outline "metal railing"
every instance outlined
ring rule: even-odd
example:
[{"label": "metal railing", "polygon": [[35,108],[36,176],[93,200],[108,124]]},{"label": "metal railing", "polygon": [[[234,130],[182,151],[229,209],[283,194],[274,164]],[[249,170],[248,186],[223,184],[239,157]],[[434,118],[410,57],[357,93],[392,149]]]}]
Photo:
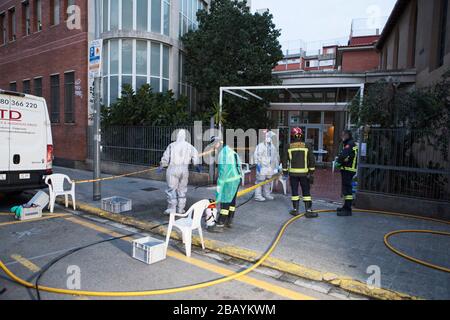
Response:
[{"label": "metal railing", "polygon": [[[165,150],[169,144],[173,142],[172,138],[172,134],[180,129],[186,129],[191,135],[193,141],[193,127],[155,127],[113,126],[102,130],[101,157],[102,161],[107,161],[126,164],[151,166],[158,165]],[[92,128],[88,126],[88,159],[92,159],[93,153],[92,132]],[[209,143],[203,142],[203,149]]]},{"label": "metal railing", "polygon": [[450,134],[437,132],[400,129],[371,129],[369,133],[364,136],[363,141],[366,145],[366,154],[362,155],[360,165],[360,190],[364,191],[443,201],[450,201]]}]

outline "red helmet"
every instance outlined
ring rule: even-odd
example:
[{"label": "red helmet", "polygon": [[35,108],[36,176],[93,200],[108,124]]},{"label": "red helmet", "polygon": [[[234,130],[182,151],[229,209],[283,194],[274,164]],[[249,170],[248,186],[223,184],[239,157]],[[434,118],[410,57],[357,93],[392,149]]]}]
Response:
[{"label": "red helmet", "polygon": [[302,137],[303,135],[303,131],[302,129],[297,127],[298,128],[292,128],[291,132],[291,136],[294,137]]}]

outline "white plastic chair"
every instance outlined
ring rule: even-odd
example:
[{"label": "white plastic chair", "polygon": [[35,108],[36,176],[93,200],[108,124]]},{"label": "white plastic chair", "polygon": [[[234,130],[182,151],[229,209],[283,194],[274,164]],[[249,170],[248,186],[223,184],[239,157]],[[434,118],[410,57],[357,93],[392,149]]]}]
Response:
[{"label": "white plastic chair", "polygon": [[242,163],[241,168],[242,168],[241,173],[242,182],[242,186],[245,186],[245,181],[246,175],[251,174],[250,165],[246,163]]},{"label": "white plastic chair", "polygon": [[[66,209],[68,206],[68,197],[70,194],[72,201],[73,205],[73,209],[76,210],[75,195],[75,184],[67,175],[61,174],[53,174],[46,177],[45,182],[49,188],[49,193],[50,199],[49,204],[50,212],[53,214],[55,201],[57,196],[65,195],[65,203]],[[64,190],[64,184],[66,180],[70,185],[71,183],[71,188],[68,190]]]},{"label": "white plastic chair", "polygon": [[[166,238],[166,251],[169,244],[170,237],[173,227],[177,228],[181,231],[182,235],[182,239],[186,249],[186,256],[191,257],[192,233],[193,230],[198,230],[203,250],[205,248],[203,236],[201,225],[201,220],[204,212],[210,204],[210,200],[203,200],[196,203],[184,214],[171,213]],[[181,219],[175,220],[176,217],[182,218]]]},{"label": "white plastic chair", "polygon": [[273,181],[271,185],[271,190],[273,191],[274,186],[274,182],[277,186],[280,182],[282,184],[284,196],[285,195],[287,194],[287,180],[285,180],[284,181],[283,176],[280,176],[277,180]]}]

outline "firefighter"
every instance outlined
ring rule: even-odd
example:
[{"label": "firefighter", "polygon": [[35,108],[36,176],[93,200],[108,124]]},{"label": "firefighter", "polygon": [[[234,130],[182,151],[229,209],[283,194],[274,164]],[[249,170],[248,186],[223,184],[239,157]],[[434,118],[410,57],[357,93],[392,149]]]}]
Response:
[{"label": "firefighter", "polygon": [[314,183],[315,161],[312,146],[309,145],[302,141],[303,135],[303,130],[300,128],[293,128],[291,131],[291,143],[288,150],[287,157],[284,158],[283,163],[283,174],[285,180],[289,175],[292,193],[292,201],[294,209],[289,214],[296,216],[300,215],[300,202],[301,198],[299,192],[299,184],[301,187],[306,212],[305,216],[308,218],[317,218],[318,214],[312,210],[312,199],[310,191],[310,186]]},{"label": "firefighter", "polygon": [[353,179],[357,172],[358,145],[354,142],[352,132],[349,130],[344,130],[342,133],[341,138],[343,142],[343,147],[340,153],[337,158],[337,162],[336,166],[341,169],[342,185],[342,192],[344,203],[343,207],[337,209],[337,216],[352,216],[352,206],[354,198],[353,196],[352,183]]}]

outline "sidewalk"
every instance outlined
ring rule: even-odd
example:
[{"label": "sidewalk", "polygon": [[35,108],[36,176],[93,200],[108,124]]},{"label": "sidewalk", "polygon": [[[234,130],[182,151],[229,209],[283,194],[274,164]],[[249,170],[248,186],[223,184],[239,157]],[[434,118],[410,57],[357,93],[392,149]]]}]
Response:
[{"label": "sidewalk", "polygon": [[[350,277],[365,283],[371,274],[367,273],[368,267],[377,266],[381,269],[381,287],[428,299],[450,299],[450,274],[427,268],[404,259],[394,254],[385,247],[383,240],[385,234],[394,230],[407,229],[433,230],[450,232],[450,226],[437,223],[397,217],[356,213],[352,218],[339,218],[334,214],[328,213],[315,220],[302,219],[291,225],[272,256],[317,270]],[[277,194],[275,201],[263,203],[249,202],[238,209],[234,228],[223,234],[206,234],[207,238],[224,242],[230,245],[252,250],[262,253],[267,249],[283,224],[291,217],[288,213],[291,205],[289,197]],[[134,178],[124,178],[102,183],[102,197],[123,196],[133,200],[133,209],[131,213],[123,214],[141,220],[162,223],[167,221],[167,217],[162,214],[166,207],[165,193],[166,183]],[[408,234],[393,237],[390,242],[404,252],[415,257],[441,266],[450,267],[450,238],[428,235]],[[188,205],[205,198],[214,198],[215,189],[211,187],[195,188],[189,186]],[[76,189],[77,200],[99,208],[101,203],[92,201],[92,184],[79,184]],[[64,173],[77,180],[91,178],[92,172],[56,167],[55,172]],[[315,201],[314,209],[336,209],[335,205],[325,202]],[[239,200],[239,204],[245,203],[251,195]]]}]

